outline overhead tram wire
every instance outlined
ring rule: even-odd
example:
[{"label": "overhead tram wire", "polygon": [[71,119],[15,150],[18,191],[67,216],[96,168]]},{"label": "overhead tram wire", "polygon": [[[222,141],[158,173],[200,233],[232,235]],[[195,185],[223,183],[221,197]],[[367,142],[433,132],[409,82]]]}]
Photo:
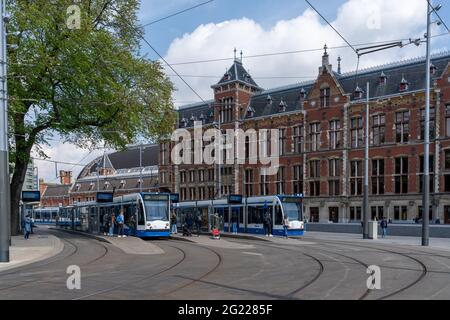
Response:
[{"label": "overhead tram wire", "polygon": [[427,0],[428,3],[432,9],[432,10],[446,29],[450,35],[450,29],[446,24],[437,11],[435,7],[431,4],[430,0]]},{"label": "overhead tram wire", "polygon": [[167,62],[164,58],[145,38],[142,34],[141,31],[134,27],[127,19],[123,17],[121,13],[116,10],[115,10],[117,15],[133,29],[136,34],[137,35],[152,49],[169,68],[175,73],[192,92],[204,103],[206,104],[207,103],[191,85],[173,68],[172,65]]},{"label": "overhead tram wire", "polygon": [[145,24],[141,27],[144,28],[159,22],[170,18],[186,12],[197,8],[204,5],[208,4],[214,1],[215,0],[210,0],[204,2],[188,8],[177,12],[167,16],[153,21]]}]

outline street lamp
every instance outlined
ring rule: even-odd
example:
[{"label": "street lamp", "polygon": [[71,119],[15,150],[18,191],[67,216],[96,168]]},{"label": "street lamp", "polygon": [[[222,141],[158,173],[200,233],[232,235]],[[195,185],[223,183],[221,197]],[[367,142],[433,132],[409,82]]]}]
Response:
[{"label": "street lamp", "polygon": [[218,158],[218,175],[217,179],[218,183],[218,187],[217,194],[219,200],[222,196],[221,187],[222,189],[222,181],[221,172],[222,166],[221,162],[222,150],[222,137],[220,113],[218,118],[219,118],[218,122],[213,122],[213,126],[219,130],[219,141],[215,141],[216,145],[217,143],[219,144],[218,153],[219,153]]},{"label": "street lamp", "polygon": [[8,108],[7,103],[7,71],[6,30],[7,17],[6,10],[6,0],[0,0],[0,42],[1,46],[0,51],[0,61],[1,67],[0,71],[1,83],[0,122],[0,175],[4,177],[0,183],[0,262],[9,262],[10,228],[10,191],[8,143],[8,119],[7,112]]}]

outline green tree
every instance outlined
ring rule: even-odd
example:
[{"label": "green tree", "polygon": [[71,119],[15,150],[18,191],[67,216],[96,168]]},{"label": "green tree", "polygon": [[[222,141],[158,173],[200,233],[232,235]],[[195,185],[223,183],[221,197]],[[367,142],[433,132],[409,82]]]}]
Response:
[{"label": "green tree", "polygon": [[[137,13],[140,5],[139,0],[83,0],[75,2],[71,0],[7,0],[7,9],[11,17],[7,25],[9,70],[8,75],[10,139],[10,159],[13,169],[11,185],[11,228],[13,235],[18,233],[19,204],[26,171],[33,148],[43,155],[42,148],[50,136],[57,135],[63,141],[73,143],[81,147],[103,145],[120,148],[140,137],[155,141],[160,137],[168,135],[173,126],[175,118],[171,96],[174,87],[164,74],[161,64],[140,57],[140,30],[137,24]],[[72,15],[66,11],[74,3],[78,5],[81,19],[79,29],[68,28],[67,21]]]}]

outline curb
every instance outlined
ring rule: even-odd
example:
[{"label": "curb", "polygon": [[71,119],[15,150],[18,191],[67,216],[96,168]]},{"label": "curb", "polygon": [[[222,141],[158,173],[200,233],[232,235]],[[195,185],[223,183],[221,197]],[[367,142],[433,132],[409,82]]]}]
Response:
[{"label": "curb", "polygon": [[[259,241],[266,242],[272,242],[268,239],[264,239],[256,236],[237,234],[239,235],[225,233],[221,233],[219,237],[227,238],[242,239]],[[187,242],[196,243],[195,241],[191,240],[186,237],[181,236],[179,237],[175,237],[169,236],[169,239],[174,240],[184,241]],[[201,232],[201,236],[202,235],[210,236],[211,234],[207,232]]]}]

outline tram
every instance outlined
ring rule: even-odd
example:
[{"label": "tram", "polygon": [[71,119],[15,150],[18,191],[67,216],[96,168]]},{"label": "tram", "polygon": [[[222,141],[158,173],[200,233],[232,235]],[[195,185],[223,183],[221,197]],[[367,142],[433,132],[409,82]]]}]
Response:
[{"label": "tram", "polygon": [[212,216],[216,214],[219,216],[219,229],[223,232],[232,232],[232,225],[234,221],[237,225],[237,229],[238,233],[264,234],[264,216],[268,212],[271,216],[273,235],[284,236],[283,220],[286,215],[289,221],[288,232],[288,236],[303,236],[305,228],[303,217],[303,208],[302,203],[303,197],[300,195],[283,195],[252,197],[238,199],[240,197],[232,194],[228,199],[180,202],[174,205],[177,213],[177,222],[181,228],[189,214],[195,217],[201,214],[204,229],[211,230],[211,226]]},{"label": "tram", "polygon": [[[118,216],[122,208],[124,212],[124,234],[141,238],[162,237],[169,237],[170,233],[170,222],[169,218],[170,202],[170,195],[163,193],[139,193],[113,197],[112,194],[100,193],[97,196],[97,201],[85,202],[80,202],[70,206],[59,208],[59,227],[68,228],[79,231],[97,234],[108,233],[106,226],[112,215]],[[117,225],[114,232],[117,233]]]}]

